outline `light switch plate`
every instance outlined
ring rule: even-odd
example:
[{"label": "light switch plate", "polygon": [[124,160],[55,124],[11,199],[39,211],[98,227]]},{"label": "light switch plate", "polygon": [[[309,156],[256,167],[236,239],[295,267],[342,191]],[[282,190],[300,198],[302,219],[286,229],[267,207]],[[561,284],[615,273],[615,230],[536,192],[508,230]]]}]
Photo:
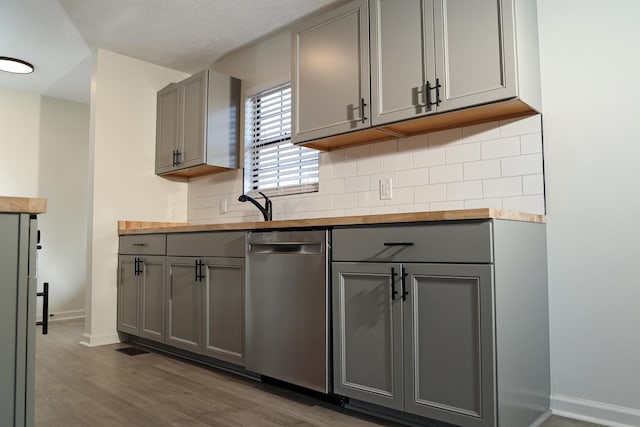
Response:
[{"label": "light switch plate", "polygon": [[219,202],[219,213],[222,214],[226,213],[227,211],[227,200],[226,198],[224,199],[220,199]]},{"label": "light switch plate", "polygon": [[380,179],[380,200],[387,200],[392,199],[392,179],[391,177],[388,177]]}]

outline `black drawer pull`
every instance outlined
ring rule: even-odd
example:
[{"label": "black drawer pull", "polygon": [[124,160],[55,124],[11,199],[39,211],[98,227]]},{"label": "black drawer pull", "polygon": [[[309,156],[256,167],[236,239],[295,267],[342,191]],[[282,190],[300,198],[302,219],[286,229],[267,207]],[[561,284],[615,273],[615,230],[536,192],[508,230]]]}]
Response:
[{"label": "black drawer pull", "polygon": [[148,245],[145,243],[134,243],[131,245],[136,246],[143,247]]},{"label": "black drawer pull", "polygon": [[414,243],[410,242],[386,242],[385,241],[384,246],[414,246]]}]

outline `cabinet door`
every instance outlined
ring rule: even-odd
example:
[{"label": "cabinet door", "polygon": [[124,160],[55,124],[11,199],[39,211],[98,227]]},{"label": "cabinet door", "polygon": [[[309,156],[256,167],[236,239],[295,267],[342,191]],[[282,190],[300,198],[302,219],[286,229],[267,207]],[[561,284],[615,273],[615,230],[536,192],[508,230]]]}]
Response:
[{"label": "cabinet door", "polygon": [[134,335],[139,335],[139,277],[136,273],[136,256],[119,256],[119,274],[117,304],[117,329],[122,332]]},{"label": "cabinet door", "polygon": [[512,6],[511,0],[475,0],[471,2],[464,2],[448,0],[435,0],[435,40],[437,63],[436,73],[442,86],[440,90],[441,103],[437,111],[452,110],[514,97],[517,93],[515,70]]},{"label": "cabinet door", "polygon": [[159,342],[164,342],[165,338],[165,266],[164,257],[160,256],[150,257],[152,256],[141,257],[141,264],[142,274],[140,278],[140,336]]},{"label": "cabinet door", "polygon": [[495,418],[494,401],[492,273],[492,265],[433,264],[405,264],[405,282],[408,293],[404,308],[405,394],[405,411],[462,426],[493,426]]},{"label": "cabinet door", "polygon": [[373,0],[371,4],[371,71],[372,123],[376,125],[420,116],[435,111],[435,106],[427,108],[427,95],[425,86],[427,81],[433,86],[435,79],[435,59],[433,35],[433,0]]},{"label": "cabinet door", "polygon": [[180,84],[173,84],[158,92],[157,101],[156,146],[156,174],[167,172],[174,169],[174,158],[173,153],[178,148],[180,136],[181,94]]},{"label": "cabinet door", "polygon": [[204,285],[203,311],[204,315],[204,352],[209,356],[229,362],[242,365],[244,356],[244,259],[234,258],[210,258],[204,259],[206,275]]},{"label": "cabinet door", "polygon": [[398,410],[403,410],[402,311],[402,300],[397,296],[392,300],[392,267],[397,274],[399,270],[399,264],[373,263],[333,263],[332,297],[333,301],[334,393]]},{"label": "cabinet door", "polygon": [[[293,64],[292,77],[293,103],[292,142],[297,143],[370,127],[369,100],[370,96],[369,79],[369,37],[368,6],[366,0],[358,0],[310,20],[293,30]],[[362,103],[366,104],[363,112]]]},{"label": "cabinet door", "polygon": [[183,93],[182,126],[182,137],[179,149],[180,153],[178,157],[178,169],[180,169],[204,163],[205,156],[206,138],[207,100],[208,77],[207,69],[181,82]]},{"label": "cabinet door", "polygon": [[184,258],[170,258],[166,260],[168,272],[167,326],[166,344],[194,352],[198,352],[201,345],[201,330],[202,317],[201,313],[203,282],[195,279],[197,270],[195,264],[197,258]]}]

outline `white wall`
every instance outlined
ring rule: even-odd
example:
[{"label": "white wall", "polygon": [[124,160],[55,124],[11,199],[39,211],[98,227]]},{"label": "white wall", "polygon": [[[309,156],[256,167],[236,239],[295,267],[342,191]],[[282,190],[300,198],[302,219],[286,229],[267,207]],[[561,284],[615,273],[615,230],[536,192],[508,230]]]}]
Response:
[{"label": "white wall", "polygon": [[89,173],[92,185],[91,219],[89,223],[89,276],[91,280],[86,297],[87,318],[83,343],[87,345],[97,345],[117,341],[116,326],[116,296],[118,239],[117,220],[185,221],[187,189],[186,183],[170,181],[154,175],[155,163],[156,93],[169,83],[184,79],[189,75],[103,50],[98,49],[96,53],[92,85]]},{"label": "white wall", "polygon": [[[47,213],[39,216],[39,228],[42,232],[42,249],[39,253],[39,270],[38,289],[42,289],[43,282],[48,281],[51,286],[49,311],[55,315],[54,319],[82,316],[84,311],[84,291],[86,284],[86,272],[84,267],[86,258],[86,227],[88,207],[87,159],[89,136],[89,105],[63,101],[23,92],[0,89],[0,125],[2,132],[0,139],[0,152],[2,156],[2,165],[0,169],[0,195],[43,197],[49,201]],[[41,299],[38,299],[37,318],[41,317]]]},{"label": "white wall", "polygon": [[640,54],[640,2],[629,0],[602,2],[575,0],[538,0],[543,97],[543,121],[547,199],[550,319],[552,376],[552,405],[556,412],[575,416],[596,418],[610,425],[640,425],[640,281],[638,273],[638,258],[640,254],[640,180],[638,176],[638,160],[640,156]]},{"label": "white wall", "polygon": [[11,196],[38,197],[38,173],[40,126],[40,96],[6,89],[0,88],[0,156],[2,160],[0,168],[0,195]]},{"label": "white wall", "polygon": [[[56,316],[52,320],[84,316],[84,294],[87,283],[86,266],[87,226],[89,207],[88,166],[89,131],[89,105],[42,97],[41,102],[39,145],[39,195],[48,199],[47,213],[39,217],[39,227],[42,232],[42,249],[39,254],[39,290],[45,281],[50,283],[50,312]],[[41,317],[40,308],[36,316]],[[38,299],[39,306],[43,300]]]}]

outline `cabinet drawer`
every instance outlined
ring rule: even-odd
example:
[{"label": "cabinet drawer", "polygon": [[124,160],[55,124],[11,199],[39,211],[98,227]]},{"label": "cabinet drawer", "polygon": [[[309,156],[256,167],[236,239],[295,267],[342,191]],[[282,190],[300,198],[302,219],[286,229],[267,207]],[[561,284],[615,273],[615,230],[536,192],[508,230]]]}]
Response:
[{"label": "cabinet drawer", "polygon": [[238,232],[213,232],[170,234],[167,237],[167,255],[174,256],[218,257],[245,257],[245,245],[246,233],[242,231]]},{"label": "cabinet drawer", "polygon": [[119,254],[163,255],[165,254],[166,246],[166,234],[150,234],[148,235],[132,235],[120,236],[119,243]]},{"label": "cabinet drawer", "polygon": [[333,230],[333,261],[407,262],[478,263],[493,263],[491,221],[481,222],[439,223],[422,225],[369,227],[361,228],[338,228]]}]

